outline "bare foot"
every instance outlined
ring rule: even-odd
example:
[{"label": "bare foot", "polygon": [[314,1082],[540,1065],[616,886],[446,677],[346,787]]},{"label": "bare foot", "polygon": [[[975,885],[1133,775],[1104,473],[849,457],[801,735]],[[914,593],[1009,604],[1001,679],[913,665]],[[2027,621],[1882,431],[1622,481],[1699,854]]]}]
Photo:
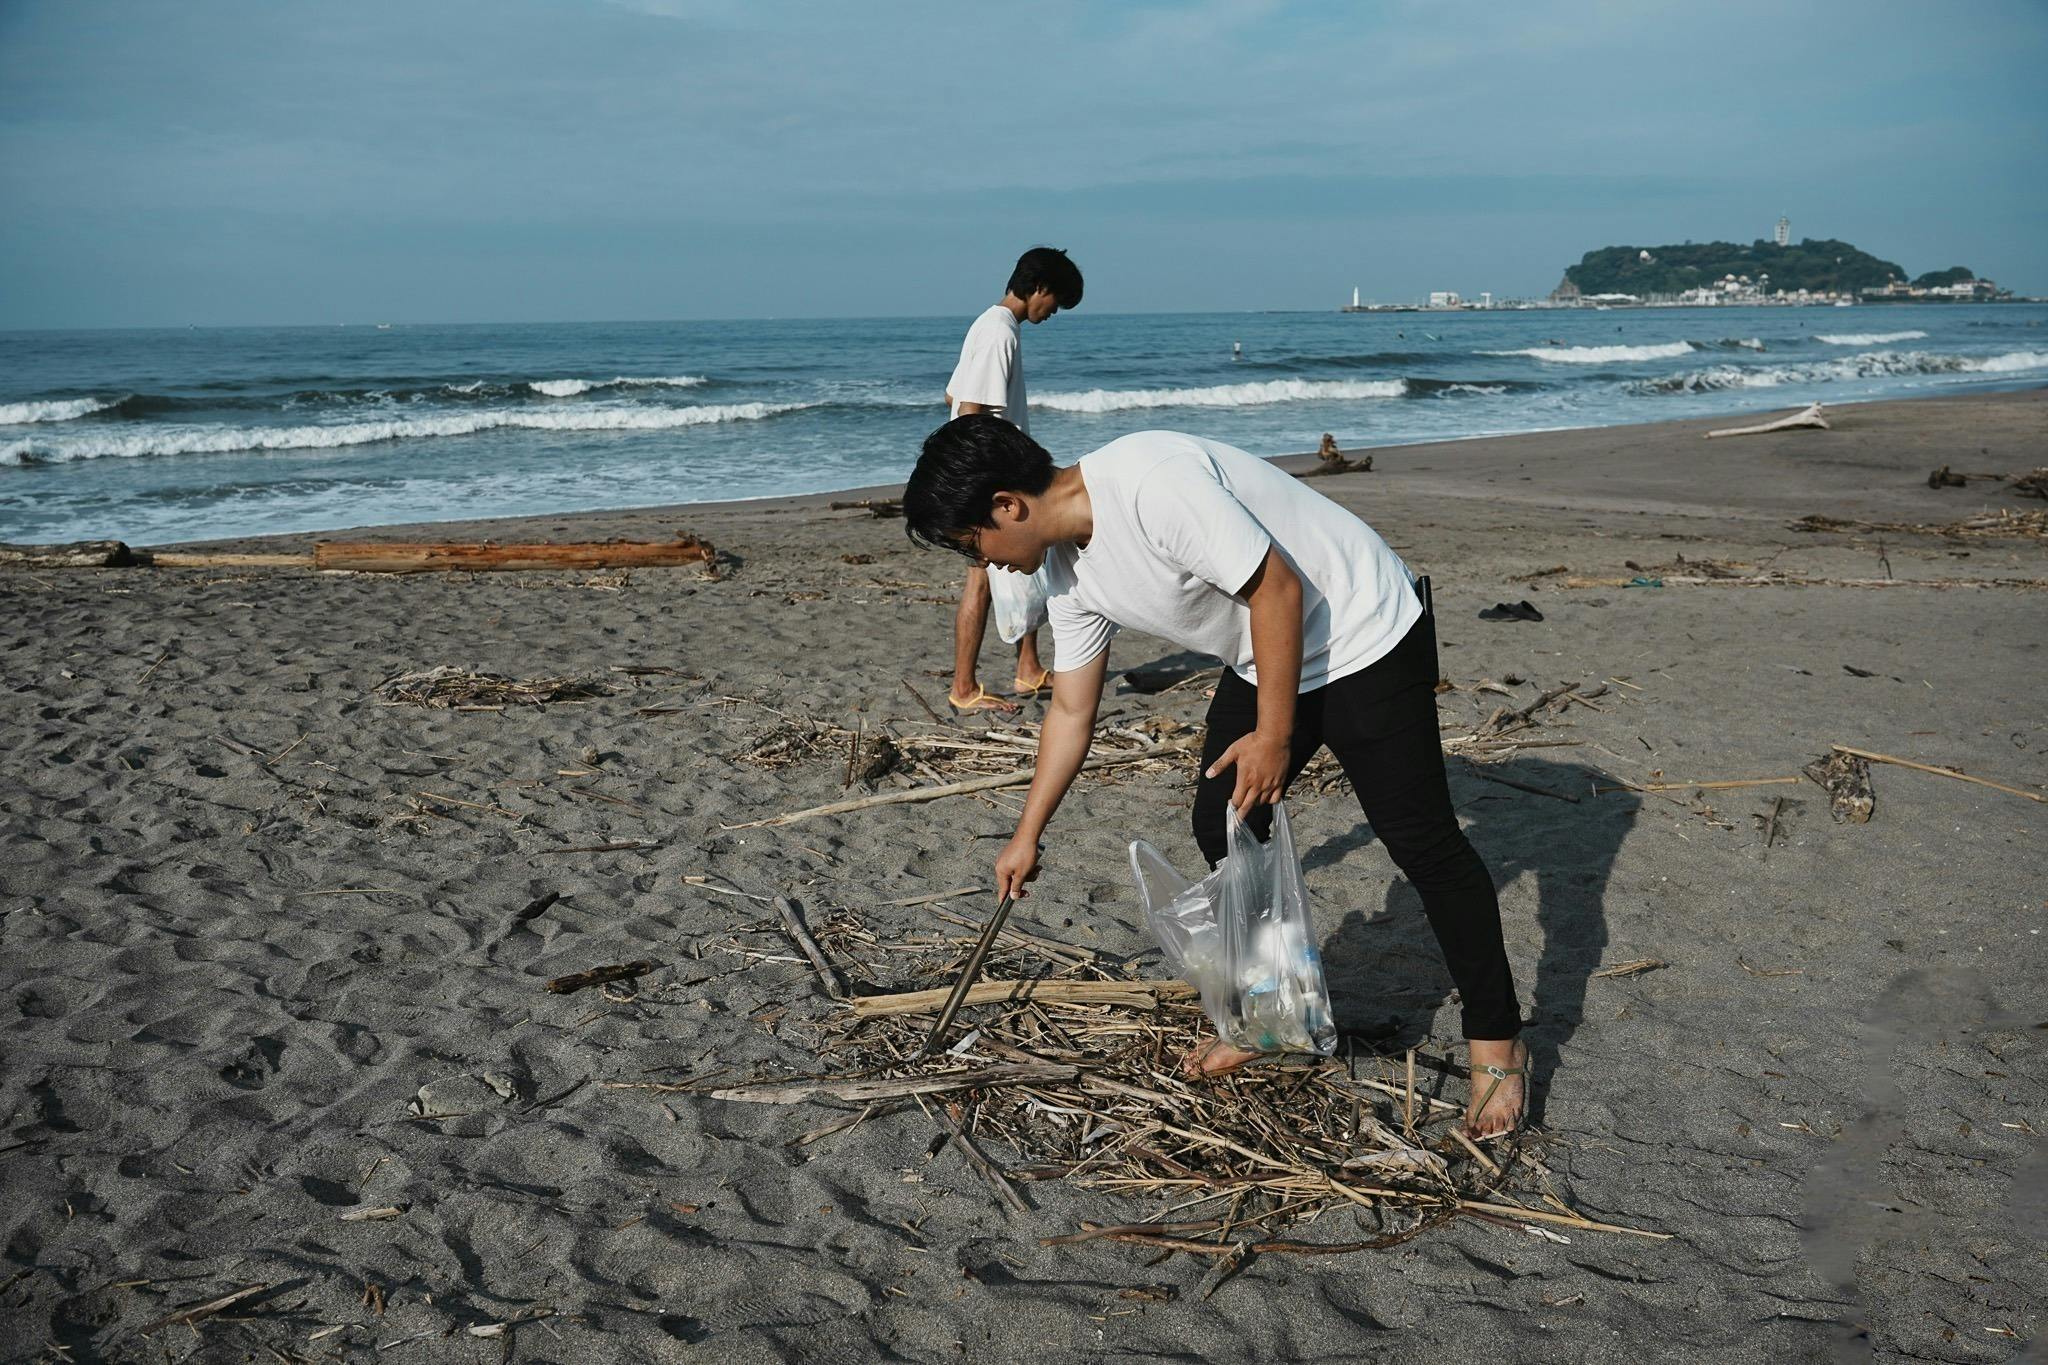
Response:
[{"label": "bare foot", "polygon": [[1240,1068],[1265,1054],[1238,1048],[1219,1038],[1213,1038],[1196,1047],[1182,1060],[1182,1074],[1192,1078],[1220,1075]]},{"label": "bare foot", "polygon": [[1486,1138],[1512,1133],[1520,1125],[1526,1108],[1526,1074],[1529,1063],[1529,1049],[1519,1040],[1479,1040],[1467,1040],[1471,1073],[1471,1093],[1465,1123],[1466,1133],[1473,1138]]}]

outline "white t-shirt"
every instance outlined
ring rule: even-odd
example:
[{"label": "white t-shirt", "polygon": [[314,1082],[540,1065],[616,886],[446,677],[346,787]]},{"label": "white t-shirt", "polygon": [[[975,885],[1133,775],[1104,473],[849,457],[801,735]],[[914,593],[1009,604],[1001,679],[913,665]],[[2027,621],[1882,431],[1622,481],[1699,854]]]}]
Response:
[{"label": "white t-shirt", "polygon": [[960,403],[971,402],[990,408],[1021,430],[1028,432],[1028,417],[1019,322],[1006,306],[995,304],[978,316],[968,331],[946,391],[952,398],[952,415],[958,417]]},{"label": "white t-shirt", "polygon": [[1300,690],[1305,693],[1363,669],[1393,649],[1422,615],[1411,571],[1376,532],[1356,516],[1270,464],[1232,446],[1176,432],[1148,431],[1127,435],[1083,457],[1078,464],[1092,507],[1093,529],[1088,546],[1058,545],[1048,551],[1044,566],[1058,667],[1070,670],[1101,655],[1120,626],[1141,631],[1214,657],[1256,686],[1250,608],[1236,596],[1274,547],[1301,579],[1304,617]]}]

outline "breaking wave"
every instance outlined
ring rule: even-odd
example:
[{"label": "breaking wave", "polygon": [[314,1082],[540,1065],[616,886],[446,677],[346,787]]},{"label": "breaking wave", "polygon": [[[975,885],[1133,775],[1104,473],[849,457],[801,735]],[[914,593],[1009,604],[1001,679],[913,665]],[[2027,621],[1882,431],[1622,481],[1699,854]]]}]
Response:
[{"label": "breaking wave", "polygon": [[1401,398],[1408,392],[1403,380],[1306,380],[1292,379],[1191,388],[1056,392],[1032,398],[1032,405],[1059,411],[1092,414],[1138,409],[1185,407],[1228,408],[1299,401]]},{"label": "breaking wave", "polygon": [[617,377],[607,380],[560,379],[528,381],[527,387],[533,391],[551,397],[572,397],[599,390],[618,387],[697,387],[709,382],[704,376],[685,376],[668,377]]},{"label": "breaking wave", "polygon": [[1817,334],[1815,340],[1829,345],[1852,346],[1883,345],[1901,341],[1923,339],[1929,334],[1921,330],[1906,330],[1902,331],[1879,333]]},{"label": "breaking wave", "polygon": [[13,425],[68,421],[116,407],[120,400],[87,399],[35,400],[0,404],[0,425]]},{"label": "breaking wave", "polygon": [[1809,363],[1751,367],[1724,365],[1638,382],[1632,387],[1642,393],[1682,393],[1914,375],[2015,373],[2048,367],[2048,351],[2021,351],[1992,356],[1962,356],[1910,351],[1906,352],[1876,352]]},{"label": "breaking wave", "polygon": [[202,453],[338,448],[388,441],[469,435],[496,429],[529,429],[567,431],[646,431],[769,418],[816,404],[752,402],[675,408],[654,407],[523,410],[491,410],[424,417],[285,427],[229,427],[167,426],[145,432],[53,437],[0,444],[0,464],[21,465],[103,458],[123,458]]},{"label": "breaking wave", "polygon": [[1673,358],[1691,353],[1697,348],[1687,340],[1640,346],[1546,346],[1504,351],[1483,351],[1478,354],[1493,356],[1523,356],[1554,363],[1579,364],[1598,364]]}]

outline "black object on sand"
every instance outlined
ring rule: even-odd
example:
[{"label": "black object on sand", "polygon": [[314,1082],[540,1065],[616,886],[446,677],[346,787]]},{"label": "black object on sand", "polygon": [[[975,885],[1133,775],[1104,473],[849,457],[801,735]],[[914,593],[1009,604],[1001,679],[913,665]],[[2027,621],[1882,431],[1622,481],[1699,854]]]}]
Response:
[{"label": "black object on sand", "polygon": [[1478,614],[1479,619],[1493,621],[1521,620],[1539,622],[1544,619],[1542,613],[1526,600],[1515,603],[1496,603],[1493,607],[1481,610]]}]

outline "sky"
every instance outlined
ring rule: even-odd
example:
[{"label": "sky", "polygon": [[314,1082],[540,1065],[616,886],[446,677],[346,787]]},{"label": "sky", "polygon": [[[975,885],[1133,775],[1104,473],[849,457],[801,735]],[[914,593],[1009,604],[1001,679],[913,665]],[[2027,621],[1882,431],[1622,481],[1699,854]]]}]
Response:
[{"label": "sky", "polygon": [[2048,7],[2037,0],[1515,3],[1456,0],[936,3],[746,0],[0,0],[0,328],[958,314],[995,298],[1018,251],[1040,242],[1068,248],[1088,277],[1087,308],[1113,312],[1327,308],[1351,297],[1406,302],[1438,288],[1508,297],[1546,294],[1587,249],[1767,236],[1782,212],[1798,237],[1838,237],[1917,273],[1960,263],[2023,293],[2048,293]]}]

